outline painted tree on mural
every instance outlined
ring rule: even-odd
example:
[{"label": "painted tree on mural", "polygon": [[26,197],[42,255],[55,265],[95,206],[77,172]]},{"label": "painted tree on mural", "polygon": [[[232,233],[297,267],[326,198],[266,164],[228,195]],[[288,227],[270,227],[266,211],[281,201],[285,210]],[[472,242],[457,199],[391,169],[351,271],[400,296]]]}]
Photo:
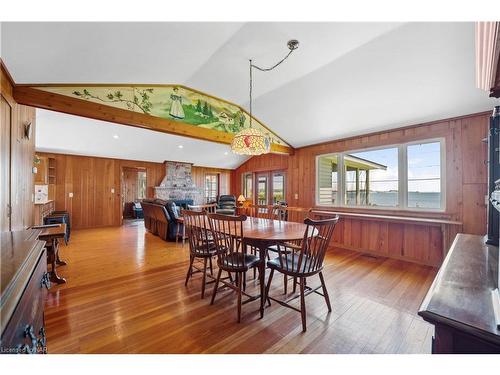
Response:
[{"label": "painted tree on mural", "polygon": [[83,92],[77,91],[72,92],[74,95],[86,99],[93,99],[101,101],[107,103],[125,103],[128,109],[133,110],[137,108],[143,111],[145,114],[151,114],[152,104],[150,100],[150,95],[155,90],[150,88],[144,89],[134,89],[133,99],[128,99],[124,97],[123,93],[119,90],[112,92],[110,92],[103,98],[97,95],[93,95],[88,89],[83,89]]}]

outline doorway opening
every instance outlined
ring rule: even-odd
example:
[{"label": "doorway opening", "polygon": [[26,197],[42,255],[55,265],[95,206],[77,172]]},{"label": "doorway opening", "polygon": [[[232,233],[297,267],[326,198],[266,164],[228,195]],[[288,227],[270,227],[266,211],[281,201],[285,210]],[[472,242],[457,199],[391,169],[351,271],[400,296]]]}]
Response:
[{"label": "doorway opening", "polygon": [[146,197],[147,191],[147,172],[145,168],[123,167],[122,170],[122,215],[123,219],[143,219],[143,214],[140,202]]}]

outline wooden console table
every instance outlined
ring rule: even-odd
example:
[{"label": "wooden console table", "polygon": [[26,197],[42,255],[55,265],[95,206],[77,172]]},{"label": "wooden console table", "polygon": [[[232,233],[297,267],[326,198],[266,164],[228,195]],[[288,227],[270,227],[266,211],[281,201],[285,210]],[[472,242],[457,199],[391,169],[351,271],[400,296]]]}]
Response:
[{"label": "wooden console table", "polygon": [[65,279],[57,274],[57,266],[62,266],[66,265],[66,262],[62,261],[59,256],[59,239],[64,238],[66,231],[66,224],[57,224],[41,226],[36,226],[32,228],[38,229],[42,229],[38,237],[39,239],[47,242],[47,262],[51,264],[50,280],[58,284],[66,283]]},{"label": "wooden console table", "polygon": [[497,328],[493,310],[491,291],[496,288],[498,267],[498,248],[484,244],[484,237],[472,235],[458,234],[449,251],[446,258],[424,300],[418,313],[425,320],[435,325],[435,335],[433,339],[432,352],[438,354],[461,353],[500,353],[500,329]]}]

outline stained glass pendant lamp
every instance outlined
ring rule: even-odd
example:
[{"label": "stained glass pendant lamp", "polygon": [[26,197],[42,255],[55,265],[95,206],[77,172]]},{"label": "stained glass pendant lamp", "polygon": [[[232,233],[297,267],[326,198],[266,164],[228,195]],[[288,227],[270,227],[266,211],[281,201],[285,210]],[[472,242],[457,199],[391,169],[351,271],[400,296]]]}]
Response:
[{"label": "stained glass pendant lamp", "polygon": [[268,136],[264,134],[261,130],[252,126],[252,97],[253,81],[252,72],[254,68],[264,72],[271,71],[287,59],[291,55],[294,50],[298,48],[299,42],[296,40],[290,40],[287,44],[289,51],[287,55],[281,60],[270,68],[262,68],[252,63],[252,60],[249,60],[250,83],[249,87],[250,109],[249,127],[241,129],[235,136],[231,144],[232,153],[243,155],[259,155],[269,153],[271,146],[271,142]]}]

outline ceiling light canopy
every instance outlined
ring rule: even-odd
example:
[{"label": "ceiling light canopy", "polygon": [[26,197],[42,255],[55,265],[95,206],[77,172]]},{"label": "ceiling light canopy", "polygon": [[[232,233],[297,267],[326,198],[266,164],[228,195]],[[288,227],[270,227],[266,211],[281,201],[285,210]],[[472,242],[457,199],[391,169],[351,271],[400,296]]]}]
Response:
[{"label": "ceiling light canopy", "polygon": [[252,101],[253,79],[252,72],[254,68],[264,72],[270,71],[274,69],[286,60],[299,45],[298,41],[293,39],[287,42],[287,46],[289,50],[288,54],[284,58],[274,65],[268,68],[262,68],[256,65],[252,64],[252,60],[249,60],[249,66],[250,80],[249,89],[250,109],[249,113],[250,117],[250,125],[248,128],[244,128],[235,135],[231,145],[232,153],[243,155],[258,155],[265,154],[270,152],[271,144],[269,137],[260,130],[256,128],[252,128]]}]

